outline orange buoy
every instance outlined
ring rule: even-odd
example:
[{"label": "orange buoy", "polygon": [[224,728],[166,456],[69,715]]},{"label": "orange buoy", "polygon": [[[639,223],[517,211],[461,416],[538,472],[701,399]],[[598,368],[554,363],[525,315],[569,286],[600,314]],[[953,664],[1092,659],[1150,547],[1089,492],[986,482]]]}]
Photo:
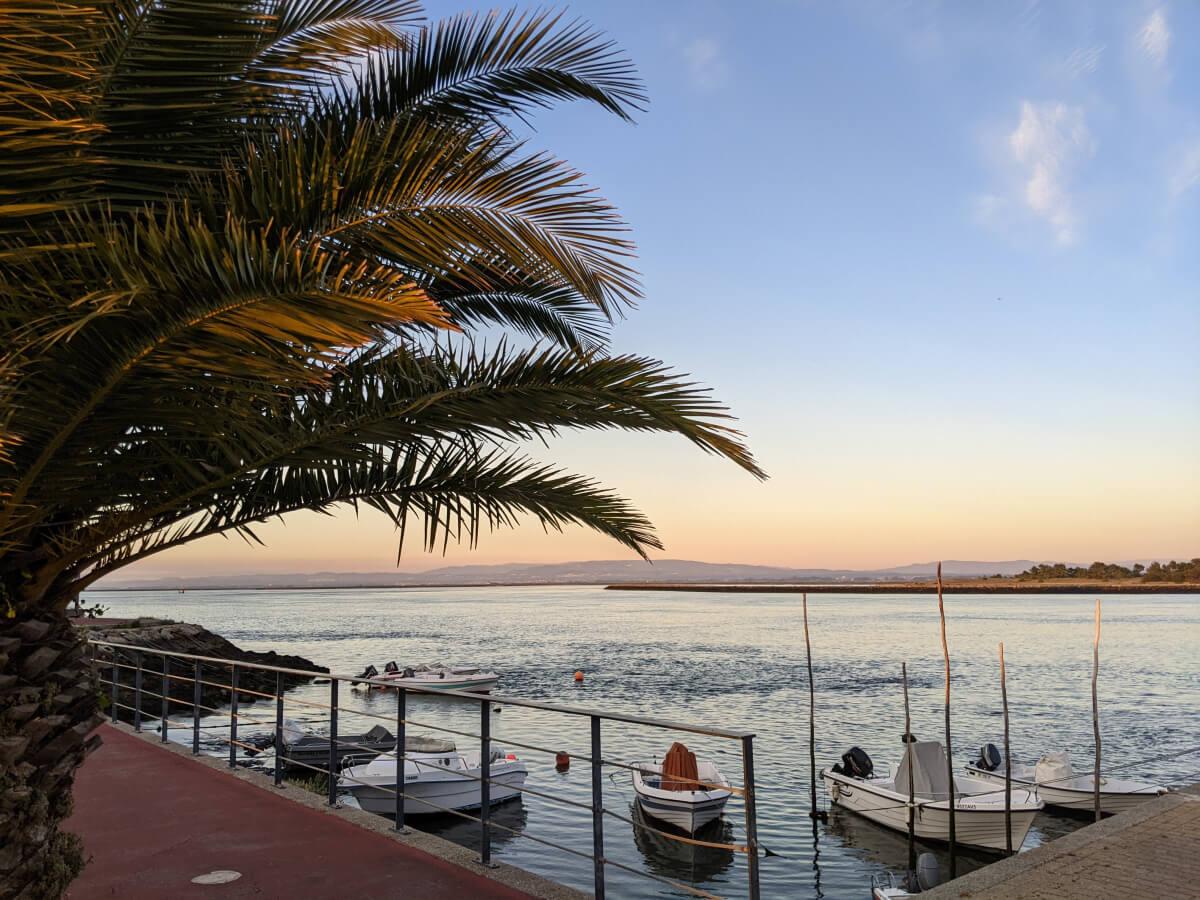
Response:
[{"label": "orange buoy", "polygon": [[574,680],[577,682],[582,682],[584,679],[584,674],[581,670],[577,670],[574,674]]},{"label": "orange buoy", "polygon": [[569,768],[570,760],[569,754],[564,751],[559,751],[555,757],[555,766],[558,771],[565,771]]}]

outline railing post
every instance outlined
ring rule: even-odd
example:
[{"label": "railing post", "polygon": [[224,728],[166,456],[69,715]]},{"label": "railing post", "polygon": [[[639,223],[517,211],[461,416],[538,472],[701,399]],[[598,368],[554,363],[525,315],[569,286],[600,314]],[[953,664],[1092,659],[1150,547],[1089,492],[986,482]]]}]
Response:
[{"label": "railing post", "polygon": [[202,677],[202,663],[195,661],[193,675],[194,684],[193,699],[193,727],[192,754],[196,756],[199,752],[201,687]]},{"label": "railing post", "polygon": [[480,791],[481,853],[480,863],[485,866],[491,866],[490,830],[489,826],[490,810],[490,771],[491,751],[489,698],[485,693],[480,700],[480,781],[479,785]]},{"label": "railing post", "polygon": [[136,662],[135,685],[134,718],[134,726],[135,732],[141,732],[141,726],[142,683],[143,673],[143,655],[141,650],[135,652]]},{"label": "railing post", "polygon": [[231,702],[230,727],[229,768],[236,767],[238,727],[238,669],[236,664],[231,664]]},{"label": "railing post", "polygon": [[405,789],[406,707],[406,688],[399,685],[398,690],[397,726],[396,767],[395,830],[404,834],[409,833],[405,825],[404,793]]},{"label": "railing post", "polygon": [[330,716],[329,739],[328,792],[328,803],[331,807],[336,806],[338,759],[338,689],[339,683],[337,678],[331,678],[330,685]]},{"label": "railing post", "polygon": [[605,900],[605,887],[603,827],[603,802],[601,732],[601,719],[593,714],[591,718],[592,799],[593,819],[594,894],[596,900]]},{"label": "railing post", "polygon": [[749,900],[759,900],[759,869],[753,758],[753,735],[744,735],[742,739],[743,769],[743,781],[746,821],[749,887]]},{"label": "railing post", "polygon": [[118,652],[115,647],[111,647],[110,650],[112,662],[112,669],[111,688],[112,692],[111,705],[111,719],[113,723],[117,722],[118,716]]},{"label": "railing post", "polygon": [[275,690],[276,698],[275,752],[276,758],[275,764],[274,783],[277,787],[282,786],[283,774],[283,760],[284,752],[283,729],[283,714],[284,706],[282,692],[282,673],[276,671],[276,686]]},{"label": "railing post", "polygon": [[168,739],[169,687],[169,657],[164,651],[163,655],[162,672],[162,688],[160,718],[161,743],[167,743]]}]

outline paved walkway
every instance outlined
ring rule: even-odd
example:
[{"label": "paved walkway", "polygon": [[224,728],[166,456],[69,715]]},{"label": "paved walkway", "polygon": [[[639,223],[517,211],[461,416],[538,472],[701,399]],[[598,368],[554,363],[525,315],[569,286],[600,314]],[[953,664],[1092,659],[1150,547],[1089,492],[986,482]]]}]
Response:
[{"label": "paved walkway", "polygon": [[1110,898],[1157,900],[1161,898],[1200,898],[1200,794],[1193,788],[1181,793],[1173,793],[1084,828],[1038,848],[984,867],[920,896],[935,900],[955,898],[985,898],[989,900],[1088,900]]},{"label": "paved walkway", "polygon": [[[77,778],[75,811],[64,827],[81,835],[92,860],[65,896],[72,900],[198,897],[243,898],[364,898],[528,900],[528,894],[381,834],[374,833],[320,808],[319,802],[302,805],[284,797],[301,793],[293,786],[282,792],[259,785],[106,724],[101,729],[104,745],[88,758]],[[192,878],[220,870],[242,873],[235,881],[217,885],[194,884]]]}]

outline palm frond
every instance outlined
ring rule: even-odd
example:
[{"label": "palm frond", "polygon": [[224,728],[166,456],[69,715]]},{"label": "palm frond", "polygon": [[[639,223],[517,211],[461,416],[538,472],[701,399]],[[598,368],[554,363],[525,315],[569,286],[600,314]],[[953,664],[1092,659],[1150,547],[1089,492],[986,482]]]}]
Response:
[{"label": "palm frond", "polygon": [[97,55],[102,44],[98,36],[102,16],[95,8],[63,2],[46,4],[45,15],[13,7],[0,8],[0,110],[0,252],[38,243],[38,236],[55,214],[71,209],[87,192],[95,173],[80,153],[103,129],[89,118],[90,85],[97,73]]},{"label": "palm frond", "polygon": [[560,12],[521,13],[514,10],[503,14],[464,14],[421,29],[411,42],[398,42],[371,55],[369,62],[337,96],[335,114],[385,120],[419,112],[423,117],[498,123],[505,115],[523,115],[561,100],[587,100],[627,120],[648,100],[631,62],[610,42],[578,20],[565,22]]}]

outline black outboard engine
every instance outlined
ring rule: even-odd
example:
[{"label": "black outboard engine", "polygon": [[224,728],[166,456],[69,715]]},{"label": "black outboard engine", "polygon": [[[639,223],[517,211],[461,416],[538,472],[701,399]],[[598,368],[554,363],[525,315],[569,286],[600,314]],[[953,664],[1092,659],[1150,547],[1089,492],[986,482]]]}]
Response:
[{"label": "black outboard engine", "polygon": [[867,753],[855,745],[842,756],[842,773],[856,777],[867,778],[873,774],[873,764]]},{"label": "black outboard engine", "polygon": [[[378,671],[374,666],[369,664],[360,675],[358,679],[367,679],[372,678],[378,675]],[[362,683],[358,680],[351,680],[351,686]]]},{"label": "black outboard engine", "polygon": [[393,660],[385,664],[385,673],[395,673],[399,671],[399,668],[396,662]]},{"label": "black outboard engine", "polygon": [[976,766],[981,769],[988,771],[994,771],[999,767],[1003,760],[1001,753],[995,745],[991,743],[987,743],[980,748],[980,759],[976,762]]},{"label": "black outboard engine", "polygon": [[416,675],[414,669],[410,667],[406,667],[402,673],[402,677],[407,678],[412,678]]}]

